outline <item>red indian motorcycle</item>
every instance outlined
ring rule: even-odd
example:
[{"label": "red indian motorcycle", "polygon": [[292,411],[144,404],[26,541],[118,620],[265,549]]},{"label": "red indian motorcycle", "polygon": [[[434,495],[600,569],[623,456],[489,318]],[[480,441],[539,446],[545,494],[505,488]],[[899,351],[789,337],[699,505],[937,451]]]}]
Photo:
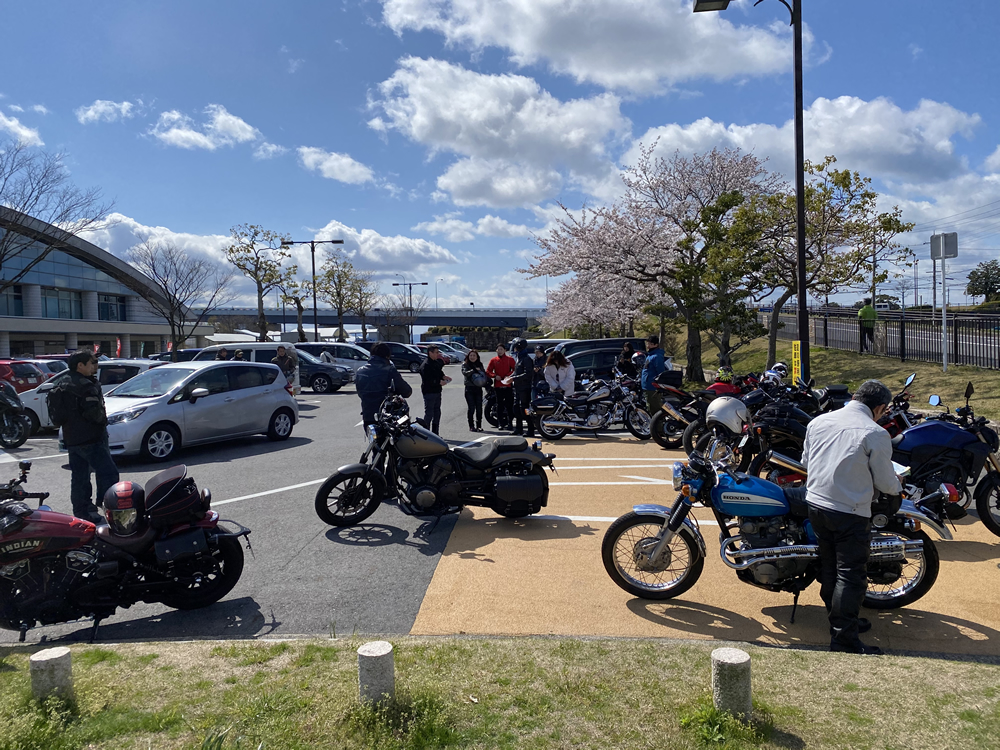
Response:
[{"label": "red indian motorcycle", "polygon": [[[199,490],[183,464],[160,472],[144,485],[122,481],[109,490],[104,500],[108,525],[94,523],[57,512],[42,504],[50,493],[30,493],[22,489],[32,462],[20,461],[20,477],[0,486],[0,628],[19,631],[21,642],[31,627],[93,618],[93,640],[101,620],[138,602],[159,603],[181,610],[202,608],[218,601],[232,590],[241,576],[245,560],[238,537],[248,537],[250,529],[232,521],[220,521],[219,515],[210,509],[212,493],[206,488]],[[38,498],[38,510],[32,510],[24,501]],[[230,532],[221,522],[238,528]]]}]

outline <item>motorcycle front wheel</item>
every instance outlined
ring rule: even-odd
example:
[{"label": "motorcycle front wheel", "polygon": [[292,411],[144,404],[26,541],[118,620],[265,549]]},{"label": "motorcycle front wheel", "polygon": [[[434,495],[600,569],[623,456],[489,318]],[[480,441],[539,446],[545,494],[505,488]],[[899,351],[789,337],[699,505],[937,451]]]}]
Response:
[{"label": "motorcycle front wheel", "polygon": [[975,491],[975,499],[976,509],[980,519],[989,531],[995,535],[1000,536],[1000,476],[995,472],[990,472],[978,484]]},{"label": "motorcycle front wheel", "polygon": [[689,423],[683,432],[682,441],[684,452],[689,456],[696,448],[698,441],[706,431],[707,427],[704,419],[700,418]]},{"label": "motorcycle front wheel", "polygon": [[490,400],[484,400],[484,418],[491,426],[496,427],[498,426],[499,422],[497,415],[497,403],[495,399]]},{"label": "motorcycle front wheel", "polygon": [[645,556],[657,543],[656,536],[662,529],[666,519],[653,515],[640,515],[630,512],[615,520],[606,533],[602,545],[602,557],[605,568],[611,578],[620,588],[637,597],[656,600],[669,599],[685,593],[696,583],[703,571],[704,560],[690,534],[680,532],[674,535],[663,552],[661,559],[654,566],[645,561]]},{"label": "motorcycle front wheel", "polygon": [[26,416],[10,414],[4,417],[0,424],[0,446],[7,448],[17,448],[25,443],[30,433],[30,421]]},{"label": "motorcycle front wheel", "polygon": [[653,440],[663,449],[672,450],[681,446],[684,429],[684,425],[662,410],[658,410],[652,417],[650,421],[650,433]]},{"label": "motorcycle front wheel", "polygon": [[232,590],[240,579],[244,565],[244,553],[238,538],[232,537],[218,537],[216,546],[211,550],[211,557],[217,567],[209,571],[193,571],[200,576],[196,583],[181,585],[159,597],[159,601],[169,607],[180,610],[191,610],[208,606],[220,600]]},{"label": "motorcycle front wheel", "polygon": [[566,436],[568,430],[565,428],[547,426],[547,420],[555,421],[550,415],[542,415],[536,418],[536,425],[539,432],[544,438],[551,440],[558,440]]},{"label": "motorcycle front wheel", "polygon": [[651,420],[645,409],[634,407],[628,407],[625,412],[624,417],[624,423],[627,430],[635,437],[642,440],[648,440],[651,436]]},{"label": "motorcycle front wheel", "polygon": [[365,475],[334,473],[320,486],[315,498],[315,510],[320,519],[332,526],[345,527],[361,523],[375,512],[385,494],[385,482],[381,475],[376,472],[369,471]]},{"label": "motorcycle front wheel", "polygon": [[868,586],[863,605],[871,609],[894,609],[909,605],[923,597],[931,588],[935,582],[939,571],[939,554],[933,541],[922,531],[901,530],[890,532],[885,536],[894,536],[910,540],[919,540],[923,542],[922,552],[911,555],[902,561],[881,563],[876,561],[868,562]]}]

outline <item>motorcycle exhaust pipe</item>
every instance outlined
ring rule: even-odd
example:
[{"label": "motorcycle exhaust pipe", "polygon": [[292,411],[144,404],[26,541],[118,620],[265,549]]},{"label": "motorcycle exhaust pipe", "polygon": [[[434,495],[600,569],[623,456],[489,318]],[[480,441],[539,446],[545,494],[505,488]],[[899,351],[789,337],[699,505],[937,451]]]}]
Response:
[{"label": "motorcycle exhaust pipe", "polygon": [[[738,550],[729,548],[742,542],[742,537],[734,537],[724,540],[720,547],[720,555],[724,564],[735,570],[745,570],[759,563],[795,559],[818,559],[818,545],[795,545],[779,547]],[[923,540],[905,540],[897,537],[890,539],[879,539],[871,541],[869,562],[887,562],[902,561],[909,556],[914,556],[923,552]]]},{"label": "motorcycle exhaust pipe", "polygon": [[772,451],[771,453],[770,462],[776,465],[806,476],[808,472],[806,468],[802,463],[780,453]]},{"label": "motorcycle exhaust pipe", "polygon": [[897,537],[892,539],[878,540],[871,541],[871,550],[869,560],[881,562],[903,561],[907,556],[914,556],[923,552],[923,540],[910,540]]},{"label": "motorcycle exhaust pipe", "polygon": [[560,429],[581,429],[585,430],[590,429],[600,429],[600,427],[590,427],[578,422],[565,422],[546,420],[543,426]]}]

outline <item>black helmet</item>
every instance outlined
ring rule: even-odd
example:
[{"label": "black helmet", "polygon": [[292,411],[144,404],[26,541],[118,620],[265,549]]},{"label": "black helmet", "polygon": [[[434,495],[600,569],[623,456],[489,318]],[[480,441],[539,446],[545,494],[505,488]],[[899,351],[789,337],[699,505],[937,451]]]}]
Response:
[{"label": "black helmet", "polygon": [[112,532],[119,536],[130,536],[140,531],[142,526],[145,514],[145,492],[143,486],[137,483],[129,481],[122,481],[114,485],[107,490],[103,500],[107,519]]},{"label": "black helmet", "polygon": [[527,340],[520,337],[518,337],[513,340],[512,345],[512,349],[519,352],[524,351],[527,347]]}]

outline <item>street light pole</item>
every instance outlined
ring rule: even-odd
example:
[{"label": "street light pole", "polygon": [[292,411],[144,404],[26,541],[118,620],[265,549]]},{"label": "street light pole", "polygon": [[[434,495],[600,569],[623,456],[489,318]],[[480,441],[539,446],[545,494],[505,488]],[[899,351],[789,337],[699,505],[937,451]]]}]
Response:
[{"label": "street light pole", "polygon": [[341,239],[337,240],[324,240],[294,241],[288,240],[284,244],[289,245],[309,243],[311,251],[312,271],[312,295],[313,307],[314,329],[314,342],[319,342],[318,325],[318,317],[316,284],[315,244],[329,244],[340,245],[344,244],[344,240]]},{"label": "street light pole", "polygon": [[[806,262],[806,230],[803,121],[804,117],[803,90],[803,65],[801,0],[782,0],[778,0],[790,11],[794,40],[795,120],[796,219],[797,264],[796,277],[798,309],[797,317],[800,352],[801,374],[804,380],[809,381],[809,329]],[[694,0],[694,12],[725,11],[732,0]],[[757,0],[756,5],[764,0]]]},{"label": "street light pole", "polygon": [[398,273],[393,275],[396,275],[403,279],[403,283],[393,283],[392,286],[408,287],[409,309],[411,316],[409,327],[409,335],[410,339],[409,343],[413,344],[413,320],[412,315],[413,311],[412,296],[412,288],[415,286],[428,286],[430,282],[406,282],[404,276]]},{"label": "street light pole", "polygon": [[435,309],[439,311],[438,288],[438,282],[439,282],[445,279],[435,279]]}]

